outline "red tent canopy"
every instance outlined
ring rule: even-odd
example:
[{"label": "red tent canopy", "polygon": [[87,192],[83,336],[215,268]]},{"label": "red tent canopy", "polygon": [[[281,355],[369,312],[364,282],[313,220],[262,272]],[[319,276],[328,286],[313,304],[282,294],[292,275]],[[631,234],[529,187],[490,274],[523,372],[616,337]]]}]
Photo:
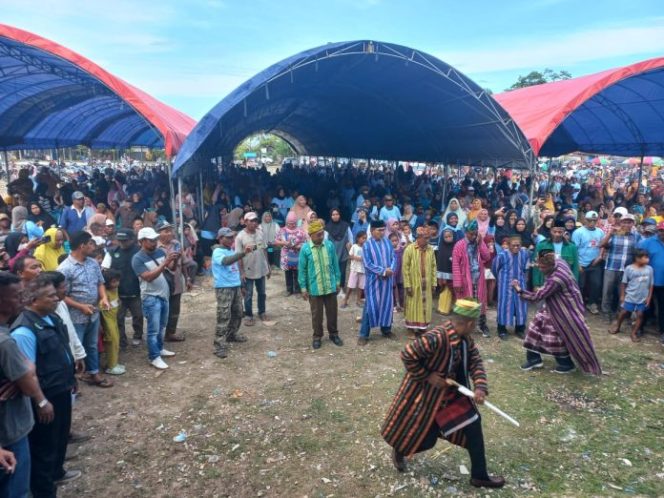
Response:
[{"label": "red tent canopy", "polygon": [[664,147],[664,57],[644,61],[627,66],[581,77],[501,93],[493,96],[514,119],[526,136],[536,155],[555,156],[575,151],[621,155],[660,155]]},{"label": "red tent canopy", "polygon": [[161,102],[103,69],[88,59],[54,42],[20,29],[0,24],[0,92],[0,109],[0,148],[43,148],[74,145],[78,143],[101,147],[136,145],[163,146],[168,157],[175,154],[195,124],[194,120],[185,114]]}]

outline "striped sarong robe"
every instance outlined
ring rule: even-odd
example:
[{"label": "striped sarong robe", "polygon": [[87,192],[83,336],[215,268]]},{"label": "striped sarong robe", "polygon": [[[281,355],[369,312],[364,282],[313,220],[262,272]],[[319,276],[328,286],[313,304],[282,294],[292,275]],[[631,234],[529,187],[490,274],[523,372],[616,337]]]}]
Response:
[{"label": "striped sarong robe", "polygon": [[494,259],[492,266],[492,271],[496,278],[497,282],[498,295],[497,312],[497,323],[504,326],[525,325],[527,318],[527,302],[519,297],[512,285],[512,280],[517,280],[522,288],[526,288],[526,273],[529,260],[529,255],[526,249],[521,248],[518,254],[513,254],[509,250],[503,251]]},{"label": "striped sarong robe", "polygon": [[[452,323],[448,321],[438,327],[432,329],[408,344],[400,355],[406,369],[406,373],[388,411],[381,433],[388,444],[407,456],[415,453],[427,435],[439,412],[462,396],[453,388],[438,388],[428,383],[426,379],[431,373],[438,372],[444,376],[454,379],[470,388],[468,381],[470,378],[475,389],[481,389],[488,392],[486,375],[479,352],[471,337],[461,337],[454,331]],[[455,444],[465,446],[465,439],[461,430],[444,436]],[[454,413],[457,425],[464,426],[460,419],[466,418],[470,420],[478,414],[473,407],[467,414]],[[457,369],[454,361],[455,357],[459,360]]]},{"label": "striped sarong robe", "polygon": [[393,283],[394,275],[389,277],[382,277],[388,267],[394,272],[396,267],[396,258],[390,241],[385,236],[380,240],[376,240],[370,237],[363,246],[363,260],[365,271],[365,309],[364,318],[369,320],[369,328],[380,327],[391,327],[393,319]]},{"label": "striped sarong robe", "polygon": [[536,292],[523,291],[521,297],[528,301],[537,301],[544,300],[555,330],[560,336],[570,355],[583,371],[597,375],[601,374],[601,369],[584,316],[584,309],[582,297],[576,280],[567,262],[561,259],[557,259],[552,274],[547,277],[542,287]]},{"label": "striped sarong robe", "polygon": [[[471,270],[471,266],[468,254],[468,239],[465,237],[455,244],[452,253],[452,265],[453,287],[455,290],[455,297],[458,299],[474,299],[481,303],[481,313],[486,315],[487,297],[487,292],[484,268],[486,263],[490,261],[491,255],[484,241],[478,242],[478,248],[477,252],[480,271],[477,282],[472,282]],[[458,288],[461,292],[456,292]]]}]

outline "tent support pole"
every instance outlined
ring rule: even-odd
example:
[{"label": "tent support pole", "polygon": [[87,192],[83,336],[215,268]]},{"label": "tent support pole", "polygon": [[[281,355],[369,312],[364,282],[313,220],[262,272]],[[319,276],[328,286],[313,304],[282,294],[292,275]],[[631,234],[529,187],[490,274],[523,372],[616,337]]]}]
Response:
[{"label": "tent support pole", "polygon": [[204,200],[203,189],[204,182],[203,181],[203,173],[202,169],[199,173],[199,203],[200,209],[199,207],[200,217],[200,223],[202,224],[205,214]]},{"label": "tent support pole", "polygon": [[640,157],[640,163],[638,179],[637,191],[637,195],[641,192],[642,184],[643,168],[644,154],[642,153]]},{"label": "tent support pole", "polygon": [[178,204],[179,220],[178,227],[181,251],[185,250],[184,249],[184,234],[183,230],[184,226],[183,213],[182,207],[183,203],[182,188],[182,179],[180,174],[177,179],[178,183],[178,193],[180,201]]},{"label": "tent support pole", "polygon": [[6,179],[7,187],[10,182],[11,182],[10,173],[10,172],[7,149],[4,149],[3,154],[4,152],[4,158],[7,180]]},{"label": "tent support pole", "polygon": [[172,167],[172,160],[169,159],[168,164],[168,173],[169,185],[170,197],[171,209],[172,221],[174,224],[176,220],[175,211],[175,201],[176,201],[173,188]]},{"label": "tent support pole", "polygon": [[528,213],[532,223],[535,224],[534,207],[534,195],[536,176],[536,169],[537,161],[535,158],[531,163],[530,171],[531,183],[530,185]]}]

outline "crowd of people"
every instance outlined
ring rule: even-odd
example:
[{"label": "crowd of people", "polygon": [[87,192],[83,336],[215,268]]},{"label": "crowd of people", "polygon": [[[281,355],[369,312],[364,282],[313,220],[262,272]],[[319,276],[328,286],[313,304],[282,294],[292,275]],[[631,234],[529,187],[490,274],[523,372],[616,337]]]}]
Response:
[{"label": "crowd of people", "polygon": [[[204,276],[211,276],[218,307],[212,353],[226,359],[232,344],[248,341],[241,328],[269,321],[266,282],[277,268],[284,277],[284,294],[305,299],[311,308],[313,350],[321,348],[325,328],[332,344],[343,346],[338,323],[338,309],[362,308],[356,343],[361,347],[368,345],[373,327],[384,337],[394,339],[394,315],[401,312],[413,344],[401,355],[411,376],[403,386],[426,374],[418,359],[436,345],[466,343],[472,362],[464,378],[473,380],[478,397],[483,397],[481,363],[472,343],[453,335],[467,336],[476,324],[484,338],[493,333],[486,311],[495,305],[498,337],[507,339],[511,327],[527,349],[523,370],[543,367],[542,354],[555,356],[557,373],[569,373],[577,367],[593,375],[602,372],[583,315],[605,313],[610,333],[620,333],[623,322],[633,313],[632,340],[639,341],[651,322],[664,341],[664,185],[656,170],[645,193],[635,182],[635,172],[627,167],[609,172],[581,163],[531,177],[516,171],[465,168],[453,171],[432,167],[422,174],[380,163],[361,168],[351,163],[315,166],[286,163],[276,172],[230,164],[208,174],[201,191],[186,181],[171,203],[171,187],[165,168],[87,168],[60,177],[58,168],[39,166],[19,170],[0,206],[0,464],[8,471],[0,480],[0,491],[24,497],[29,487],[34,497],[55,496],[56,485],[77,478],[81,472],[64,470],[64,460],[69,439],[81,439],[71,428],[71,394],[81,381],[100,388],[113,388],[112,377],[127,372],[121,361],[123,349],[145,345],[147,360],[156,369],[168,369],[167,359],[175,355],[165,344],[187,339],[178,324],[182,294]],[[431,442],[394,435],[406,396],[395,401],[393,421],[387,423],[384,436],[395,448],[395,466],[403,470],[403,457],[432,446]],[[434,311],[451,315],[456,324],[430,332]],[[472,474],[478,485],[492,486],[484,465]],[[450,440],[482,439],[476,426]],[[451,421],[444,418],[423,428],[422,438],[435,426],[437,433]],[[528,302],[545,302],[528,322]],[[130,313],[133,334],[130,341],[124,323]],[[460,368],[457,357],[446,357],[451,369]]]}]

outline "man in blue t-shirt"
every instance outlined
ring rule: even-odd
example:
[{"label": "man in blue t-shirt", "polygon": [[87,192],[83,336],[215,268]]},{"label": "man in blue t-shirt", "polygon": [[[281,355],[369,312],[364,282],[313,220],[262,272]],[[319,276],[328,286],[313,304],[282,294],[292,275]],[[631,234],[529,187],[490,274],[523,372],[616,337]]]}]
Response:
[{"label": "man in blue t-shirt", "polygon": [[577,246],[579,261],[579,274],[580,288],[586,300],[587,309],[593,314],[598,314],[602,288],[603,269],[600,244],[605,235],[603,231],[597,227],[598,213],[594,211],[590,211],[585,214],[586,225],[575,230],[572,236],[572,242]]},{"label": "man in blue t-shirt", "polygon": [[241,323],[243,312],[243,298],[245,291],[242,285],[238,261],[256,249],[253,245],[246,245],[243,252],[237,253],[233,250],[235,233],[229,228],[223,227],[217,232],[217,239],[220,244],[212,253],[212,270],[217,303],[217,319],[214,343],[215,350],[214,354],[220,358],[227,358],[227,343],[234,342],[245,342],[248,338],[238,333]]}]

